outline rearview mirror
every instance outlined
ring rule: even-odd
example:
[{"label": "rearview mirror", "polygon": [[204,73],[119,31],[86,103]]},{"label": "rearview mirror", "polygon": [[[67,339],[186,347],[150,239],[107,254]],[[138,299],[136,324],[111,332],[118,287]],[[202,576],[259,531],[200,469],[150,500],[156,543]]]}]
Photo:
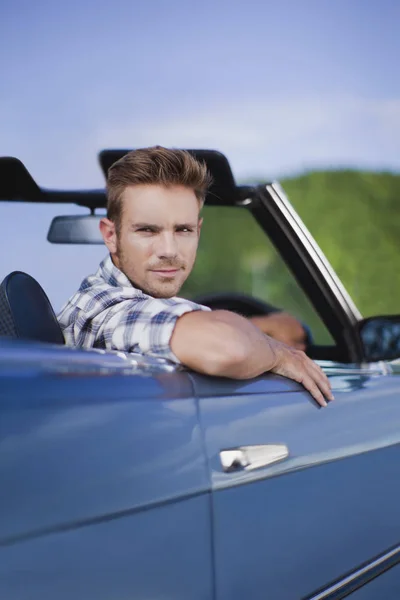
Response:
[{"label": "rearview mirror", "polygon": [[391,316],[391,315],[386,316],[374,317],[365,319],[359,323],[359,331],[361,340],[363,344],[366,361],[392,360],[400,357],[400,315]]},{"label": "rearview mirror", "polygon": [[102,217],[95,215],[73,215],[71,216],[59,216],[54,218],[51,223],[47,237],[48,241],[55,244],[104,244],[99,228],[99,224]]}]

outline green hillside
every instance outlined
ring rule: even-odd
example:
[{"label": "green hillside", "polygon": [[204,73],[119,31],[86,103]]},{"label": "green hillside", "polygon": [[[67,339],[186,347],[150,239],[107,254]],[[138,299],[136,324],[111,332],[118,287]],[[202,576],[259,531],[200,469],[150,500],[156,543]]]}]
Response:
[{"label": "green hillside", "polygon": [[[400,276],[398,272],[400,265],[400,175],[343,170],[341,171],[317,172],[280,180],[291,202],[313,235],[364,316],[383,314],[400,314]],[[232,291],[248,293],[291,312],[310,325],[318,343],[329,343],[330,336],[284,263],[248,211],[241,208],[204,207],[204,222],[196,265],[183,290],[184,295],[191,297],[207,292]]]}]

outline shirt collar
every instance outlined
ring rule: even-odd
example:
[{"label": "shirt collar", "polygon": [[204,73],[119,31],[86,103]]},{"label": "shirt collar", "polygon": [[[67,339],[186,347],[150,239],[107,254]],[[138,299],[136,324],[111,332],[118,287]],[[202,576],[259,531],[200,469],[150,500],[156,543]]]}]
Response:
[{"label": "shirt collar", "polygon": [[134,287],[124,273],[115,266],[111,258],[110,253],[100,264],[100,273],[103,279],[110,285],[114,287],[128,287],[132,288]]}]

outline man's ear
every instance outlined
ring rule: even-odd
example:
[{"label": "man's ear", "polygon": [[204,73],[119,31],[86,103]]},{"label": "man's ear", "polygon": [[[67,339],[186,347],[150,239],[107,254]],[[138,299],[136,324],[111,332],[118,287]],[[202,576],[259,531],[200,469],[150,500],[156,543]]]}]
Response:
[{"label": "man's ear", "polygon": [[117,250],[117,242],[116,231],[114,222],[105,217],[100,220],[99,228],[105,244],[111,254],[116,254]]}]

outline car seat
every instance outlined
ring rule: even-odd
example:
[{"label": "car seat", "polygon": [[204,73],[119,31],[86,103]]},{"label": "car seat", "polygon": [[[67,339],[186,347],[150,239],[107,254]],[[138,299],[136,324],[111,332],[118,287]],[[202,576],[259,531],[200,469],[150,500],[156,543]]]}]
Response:
[{"label": "car seat", "polygon": [[5,277],[0,286],[0,336],[45,342],[56,344],[65,344],[64,338],[61,329],[49,300],[39,283],[32,277],[24,272],[14,271]]}]

